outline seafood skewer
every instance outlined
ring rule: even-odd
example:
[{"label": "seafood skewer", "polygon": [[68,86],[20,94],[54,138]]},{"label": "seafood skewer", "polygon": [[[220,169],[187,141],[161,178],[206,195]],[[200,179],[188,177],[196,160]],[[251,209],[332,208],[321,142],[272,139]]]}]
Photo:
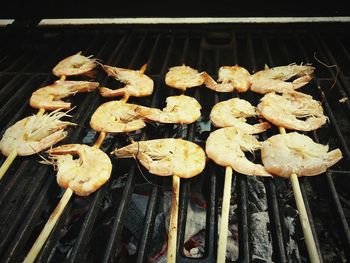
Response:
[{"label": "seafood skewer", "polygon": [[242,174],[260,176],[272,176],[262,165],[256,164],[248,160],[245,156],[244,151],[248,151],[252,152],[261,148],[261,143],[254,136],[234,127],[226,127],[214,131],[210,134],[206,142],[206,152],[208,157],[218,164],[225,167],[225,177],[223,197],[221,222],[219,232],[218,250],[217,257],[217,262],[225,262],[225,258],[227,242],[228,220],[228,214],[231,196],[232,172],[232,168],[236,171]]},{"label": "seafood skewer", "polygon": [[180,178],[190,178],[202,172],[205,166],[205,153],[199,146],[194,143],[181,139],[158,139],[146,141],[135,142],[125,147],[115,150],[114,153],[118,158],[122,158],[133,157],[138,159],[144,167],[152,173],[161,176],[168,176],[172,175],[172,196],[170,218],[168,238],[168,247],[167,262],[176,262],[177,227],[178,223],[178,210],[179,200]]}]

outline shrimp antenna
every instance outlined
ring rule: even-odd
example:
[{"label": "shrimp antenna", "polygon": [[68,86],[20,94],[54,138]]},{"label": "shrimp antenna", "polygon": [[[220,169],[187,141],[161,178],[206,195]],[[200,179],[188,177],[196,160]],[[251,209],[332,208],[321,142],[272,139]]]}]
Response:
[{"label": "shrimp antenna", "polygon": [[339,68],[338,65],[334,64],[332,65],[328,65],[316,57],[316,52],[314,52],[314,56],[315,60],[324,66],[328,68],[334,68],[334,67],[336,68],[336,72],[335,79],[331,87],[331,89],[334,87],[337,81],[339,72]]}]

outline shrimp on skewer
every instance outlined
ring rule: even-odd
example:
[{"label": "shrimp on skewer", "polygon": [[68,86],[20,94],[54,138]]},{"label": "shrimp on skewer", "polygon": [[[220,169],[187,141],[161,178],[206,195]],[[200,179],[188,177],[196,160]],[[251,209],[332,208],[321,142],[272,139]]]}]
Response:
[{"label": "shrimp on skewer", "polygon": [[104,70],[109,76],[111,76],[125,84],[127,84],[122,88],[114,90],[105,87],[101,87],[99,90],[101,95],[104,97],[111,97],[122,96],[126,95],[134,97],[141,97],[151,95],[154,87],[154,83],[152,79],[143,73],[146,69],[146,65],[143,66],[141,70],[133,70],[121,68],[114,67],[106,65],[102,65]]},{"label": "shrimp on skewer", "polygon": [[46,149],[67,137],[67,132],[63,130],[69,125],[76,125],[73,123],[59,120],[65,116],[70,116],[66,113],[56,110],[49,114],[45,114],[41,116],[35,115],[27,117],[17,122],[12,126],[6,130],[0,142],[0,150],[4,155],[8,156],[12,151],[16,151],[18,155],[23,156],[34,154]]},{"label": "shrimp on skewer", "polygon": [[[94,192],[110,178],[112,167],[111,161],[107,154],[99,149],[85,145],[79,144],[68,144],[66,145],[62,145],[47,151],[52,163],[57,169],[57,182],[61,187],[73,189],[74,193],[80,196],[86,196]],[[77,159],[73,159],[73,156],[80,156]]]},{"label": "shrimp on skewer", "polygon": [[262,165],[253,163],[247,159],[244,153],[245,151],[253,152],[261,148],[261,143],[252,135],[244,133],[233,127],[226,127],[213,131],[209,136],[206,142],[206,152],[208,157],[218,164],[225,167],[228,166],[232,167],[234,170],[242,174],[248,175],[261,176],[272,176]]},{"label": "shrimp on skewer", "polygon": [[259,111],[263,116],[266,119],[277,126],[289,129],[304,131],[309,131],[317,129],[327,122],[327,117],[323,113],[323,109],[319,101],[313,100],[311,96],[298,92],[292,92],[290,93],[284,93],[280,95],[273,93],[269,93],[264,96],[257,107]]},{"label": "shrimp on skewer", "polygon": [[205,166],[206,159],[205,154],[201,147],[194,143],[181,139],[168,138],[170,139],[158,139],[146,141],[135,142],[129,145],[114,151],[114,154],[119,158],[125,158],[136,157],[141,163],[150,173],[162,176],[169,176],[173,175],[182,178],[190,178],[195,176],[202,172]]},{"label": "shrimp on skewer", "polygon": [[251,105],[248,101],[241,99],[237,98],[233,98],[228,100],[217,103],[212,109],[210,114],[210,118],[215,127],[234,127],[239,130],[246,133],[251,134],[255,134],[263,132],[270,128],[270,124],[267,122],[258,123],[253,125],[246,123],[246,118],[251,117],[255,117],[258,115],[255,107]]},{"label": "shrimp on skewer", "polygon": [[91,59],[91,56],[87,57],[81,55],[81,51],[79,52],[66,58],[61,61],[54,67],[52,71],[55,76],[60,77],[65,76],[86,75],[91,75],[92,71],[96,66],[97,65],[96,60],[97,59]]},{"label": "shrimp on skewer", "polygon": [[99,106],[92,116],[90,122],[90,126],[95,130],[101,132],[110,132],[114,133],[127,132],[135,131],[144,128],[146,125],[144,119],[139,112],[149,108],[133,104],[126,103],[122,101],[111,101],[103,104]]},{"label": "shrimp on skewer", "polygon": [[239,66],[223,66],[219,68],[219,74],[218,82],[222,83],[218,83],[212,79],[210,75],[205,72],[202,73],[206,87],[213,90],[217,92],[231,92],[235,90],[239,92],[246,92],[249,88],[250,85],[249,82],[250,73],[244,68]]},{"label": "shrimp on skewer", "polygon": [[65,102],[60,99],[62,99],[76,94],[77,93],[86,92],[90,92],[94,90],[99,86],[99,82],[79,81],[64,81],[58,80],[52,84],[41,88],[33,92],[29,102],[31,107],[39,109],[51,110],[62,109],[71,109],[71,103]]},{"label": "shrimp on skewer", "polygon": [[[281,93],[286,92],[290,92],[303,86],[310,82],[315,68],[309,65],[299,65],[291,64],[291,65],[275,67],[256,72],[256,73],[251,76],[249,81],[251,85],[250,87],[252,91],[262,94],[265,94],[271,92],[277,92]],[[294,80],[289,82],[286,81],[294,77],[298,77]]]},{"label": "shrimp on skewer", "polygon": [[169,70],[166,74],[165,79],[165,83],[170,87],[186,91],[185,90],[188,88],[196,87],[201,85],[204,83],[204,79],[201,72],[200,74],[197,70],[185,65],[181,65],[183,66],[177,66],[169,68]]},{"label": "shrimp on skewer", "polygon": [[163,110],[152,108],[140,107],[139,112],[143,117],[149,120],[158,122],[163,123],[174,123],[189,124],[194,122],[200,118],[201,114],[201,106],[197,100],[191,97],[184,95],[177,96],[171,96],[167,97],[166,102],[166,106]]},{"label": "shrimp on skewer", "polygon": [[268,171],[273,174],[284,177],[289,177],[293,174],[297,174],[299,176],[312,176],[320,174],[326,171],[326,169],[338,162],[342,157],[342,152],[338,149],[328,152],[329,150],[328,146],[316,143],[310,137],[292,131],[291,133],[274,135],[262,143],[261,154],[263,164]]}]

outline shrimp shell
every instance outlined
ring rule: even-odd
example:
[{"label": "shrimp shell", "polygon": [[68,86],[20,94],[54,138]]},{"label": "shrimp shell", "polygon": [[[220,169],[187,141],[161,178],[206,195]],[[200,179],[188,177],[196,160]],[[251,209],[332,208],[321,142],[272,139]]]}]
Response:
[{"label": "shrimp shell", "polygon": [[136,157],[141,163],[150,173],[162,176],[169,176],[173,175],[182,178],[190,178],[195,176],[202,172],[205,166],[206,159],[205,154],[201,147],[194,143],[181,139],[168,138],[170,139],[158,139],[146,141],[135,142],[129,145],[114,151],[114,154],[119,158],[123,158]]},{"label": "shrimp shell", "polygon": [[[315,68],[308,65],[301,65],[289,64],[291,65],[275,67],[259,71],[252,75],[249,80],[250,84],[251,84],[250,89],[255,92],[262,94],[265,94],[271,92],[277,92],[281,93],[286,92],[290,92],[303,86],[310,82]],[[291,82],[286,82],[293,77],[299,77]]]},{"label": "shrimp shell", "polygon": [[133,70],[121,68],[114,67],[106,65],[103,65],[103,68],[108,75],[111,76],[125,84],[127,84],[122,88],[113,90],[108,88],[102,87],[99,89],[101,96],[106,97],[110,97],[123,96],[126,94],[133,97],[141,97],[151,95],[153,92],[154,87],[154,83],[152,79],[143,73],[143,70]]},{"label": "shrimp shell", "polygon": [[214,105],[211,111],[210,116],[211,121],[215,127],[234,127],[246,133],[251,134],[255,134],[263,132],[270,128],[270,124],[266,122],[259,123],[253,125],[246,123],[246,118],[251,117],[255,117],[258,115],[255,107],[251,105],[248,101],[241,99],[237,98],[233,98],[228,100],[220,102]]},{"label": "shrimp shell", "polygon": [[33,92],[29,102],[31,107],[39,109],[51,110],[62,109],[71,109],[71,103],[63,102],[61,99],[74,95],[77,93],[86,92],[90,92],[94,90],[99,86],[99,82],[79,81],[64,81],[58,80],[52,84],[41,88]]},{"label": "shrimp shell", "polygon": [[281,95],[273,93],[266,94],[261,100],[260,104],[257,106],[259,111],[263,116],[266,119],[277,126],[300,131],[309,131],[317,129],[327,122],[327,117],[323,113],[323,109],[319,101],[313,100],[311,96],[298,92],[293,92],[291,93],[285,93]]},{"label": "shrimp shell", "polygon": [[[48,150],[49,156],[52,161],[54,166],[57,167],[57,181],[60,186],[64,188],[69,188],[73,190],[75,194],[82,196],[86,196],[97,190],[101,186],[110,178],[112,167],[110,159],[104,152],[99,149],[85,145],[79,144],[67,144]],[[73,160],[73,155],[77,155],[80,157]]]},{"label": "shrimp shell", "polygon": [[219,75],[218,82],[222,82],[220,83],[215,82],[206,72],[202,73],[206,87],[213,90],[217,92],[231,92],[235,90],[239,92],[246,92],[249,88],[250,85],[249,80],[250,74],[245,68],[238,66],[223,66],[219,68]]},{"label": "shrimp shell", "polygon": [[342,154],[340,150],[336,149],[330,152],[328,146],[316,143],[310,137],[292,131],[291,133],[274,135],[263,142],[261,152],[262,161],[266,169],[273,174],[284,177],[290,177],[290,175],[294,173],[298,176],[312,176],[320,174],[326,171],[326,169],[338,162],[342,158]]},{"label": "shrimp shell", "polygon": [[96,59],[91,59],[90,57],[86,57],[82,55],[81,56],[81,51],[79,52],[66,58],[61,61],[54,67],[52,71],[54,75],[58,77],[65,76],[71,76],[87,74],[91,73],[92,70],[96,67],[97,63],[96,64]]},{"label": "shrimp shell", "polygon": [[35,115],[27,117],[17,122],[6,130],[0,142],[0,151],[7,156],[15,149],[19,156],[25,156],[37,153],[50,147],[65,138],[68,133],[64,129],[69,125],[76,125],[73,123],[59,120],[63,117],[68,115],[63,112],[56,111],[42,116]]},{"label": "shrimp shell", "polygon": [[246,158],[244,151],[253,152],[261,148],[261,143],[252,135],[245,133],[241,132],[233,127],[225,127],[211,132],[206,142],[206,151],[208,158],[212,159],[217,164],[225,167],[228,166],[232,167],[235,171],[245,175],[264,176],[272,176],[262,165],[253,163]]},{"label": "shrimp shell", "polygon": [[204,82],[204,80],[201,73],[200,73],[195,69],[192,68],[188,66],[183,65],[181,66],[177,66],[169,68],[169,70],[166,74],[165,79],[165,83],[170,87],[177,88],[175,89],[185,90],[188,88],[196,87],[202,85]]}]

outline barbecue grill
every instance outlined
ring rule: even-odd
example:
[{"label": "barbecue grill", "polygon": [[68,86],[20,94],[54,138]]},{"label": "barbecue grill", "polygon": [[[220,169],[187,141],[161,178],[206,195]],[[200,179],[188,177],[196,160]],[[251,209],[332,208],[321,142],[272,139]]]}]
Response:
[{"label": "barbecue grill", "polygon": [[[269,67],[294,63],[312,63],[316,68],[315,79],[301,90],[320,101],[330,122],[317,130],[308,134],[317,142],[329,145],[331,149],[339,147],[343,153],[344,159],[322,175],[299,179],[318,253],[323,262],[347,262],[350,258],[349,204],[350,114],[350,54],[349,21],[346,17],[320,18],[318,23],[307,23],[308,19],[301,18],[298,23],[269,23],[283,18],[262,20],[251,18],[242,19],[228,18],[217,19],[215,23],[200,24],[203,20],[177,19],[159,20],[161,24],[151,24],[148,19],[130,20],[132,24],[124,24],[127,19],[89,20],[60,21],[58,26],[54,20],[31,20],[19,11],[20,20],[6,21],[0,31],[1,38],[0,51],[0,135],[19,119],[37,113],[28,104],[31,92],[56,80],[51,71],[58,61],[79,51],[86,55],[93,55],[108,65],[136,69],[147,63],[146,74],[154,80],[155,88],[153,95],[143,98],[130,98],[132,103],[161,108],[165,106],[165,97],[179,93],[165,86],[164,77],[169,67],[184,64],[208,73],[216,79],[218,68],[223,65],[240,65],[253,72],[263,69],[266,63]],[[37,258],[37,262],[162,262],[166,244],[166,230],[168,194],[171,189],[171,179],[150,175],[134,160],[116,160],[112,155],[113,171],[110,181],[89,197],[74,196],[64,211]],[[252,178],[234,172],[230,225],[236,225],[238,229],[231,229],[231,242],[237,242],[238,252],[230,258],[236,262],[305,262],[309,261],[289,181],[281,178]],[[64,192],[55,182],[55,171],[50,167],[39,163],[40,157],[36,155],[16,159],[0,183],[0,262],[22,262]],[[221,206],[224,169],[209,161],[203,173],[191,179],[181,180],[177,253],[177,262],[216,262],[218,224]],[[202,117],[197,123],[189,125],[172,125],[150,124],[139,133],[108,135],[101,148],[106,153],[125,145],[132,139],[137,140],[171,137],[185,138],[202,146],[211,130],[209,112],[216,102],[239,96],[256,105],[262,96],[251,92],[219,94],[203,87],[186,90],[186,94],[195,97],[202,105]],[[79,94],[69,99],[76,107],[72,112],[72,121],[79,125],[69,129],[69,137],[61,143],[81,143],[92,145],[98,135],[89,126],[90,117],[99,105],[109,100],[94,92],[90,94]],[[201,220],[204,228],[200,245],[184,239],[196,219]],[[99,70],[95,80],[107,87],[117,87],[118,83]],[[200,258],[189,255],[184,251],[200,248]],[[260,136],[261,140],[279,132],[276,127]],[[193,216],[193,211],[200,211],[203,218]],[[265,213],[267,219],[262,222],[259,213]],[[0,156],[0,165],[6,158]],[[190,206],[196,206],[198,210],[191,210]],[[260,156],[250,156],[258,160]]]}]

